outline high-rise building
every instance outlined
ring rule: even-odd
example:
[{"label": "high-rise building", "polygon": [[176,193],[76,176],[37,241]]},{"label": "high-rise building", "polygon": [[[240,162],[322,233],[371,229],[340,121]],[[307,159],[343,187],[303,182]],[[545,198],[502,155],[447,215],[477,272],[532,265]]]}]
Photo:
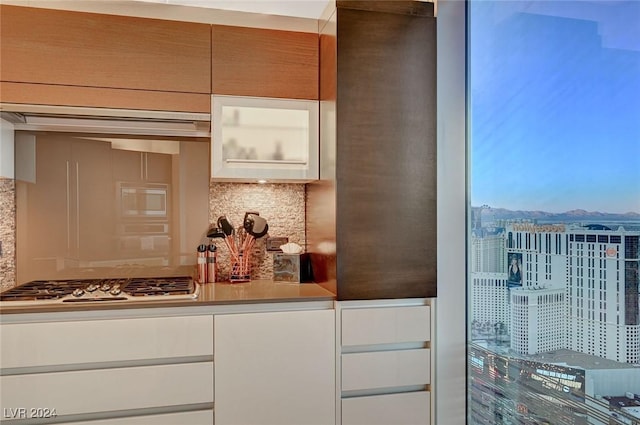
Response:
[{"label": "high-rise building", "polygon": [[[616,230],[600,225],[581,226],[513,224],[507,226],[505,234],[506,255],[511,258],[521,259],[521,289],[540,287],[564,291],[565,348],[625,363],[640,363],[640,308],[638,266],[640,260],[639,249],[640,231],[627,231],[621,227]],[[512,336],[512,341],[519,347],[512,347],[515,351],[530,354],[556,344],[556,333],[552,322],[538,316],[540,306],[524,308],[521,304],[514,302],[517,295],[517,302],[531,302],[533,293],[513,290],[511,298],[511,322],[512,331],[524,332],[524,328],[519,328],[521,315],[527,310],[529,317],[527,345],[523,342],[526,335]],[[548,308],[547,314],[557,315],[555,301]],[[536,345],[530,340],[535,334]]]},{"label": "high-rise building", "polygon": [[503,232],[488,232],[479,230],[474,232],[471,242],[471,273],[504,273],[506,269],[505,263],[506,259],[505,254],[505,240]]},{"label": "high-rise building", "polygon": [[471,298],[473,307],[471,320],[472,326],[480,327],[483,326],[500,327],[499,331],[508,332],[510,324],[509,293],[506,277],[504,273],[472,273]]},{"label": "high-rise building", "polygon": [[511,289],[510,297],[511,325],[511,348],[516,354],[529,355],[560,349],[566,347],[565,335],[566,331],[566,309],[565,290],[561,288],[520,287]]}]

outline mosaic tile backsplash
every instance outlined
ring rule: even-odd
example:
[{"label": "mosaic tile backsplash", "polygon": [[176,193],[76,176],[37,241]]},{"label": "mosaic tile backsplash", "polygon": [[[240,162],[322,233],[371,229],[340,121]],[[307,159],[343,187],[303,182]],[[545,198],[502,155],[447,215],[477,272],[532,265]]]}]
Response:
[{"label": "mosaic tile backsplash", "polygon": [[15,216],[15,183],[13,179],[7,178],[0,178],[0,239],[2,255],[0,257],[0,291],[8,289],[15,286],[15,274],[16,270],[15,255],[15,237],[16,233]]},{"label": "mosaic tile backsplash", "polygon": [[[209,215],[210,225],[215,226],[219,216],[225,215],[236,229],[242,225],[245,212],[250,211],[256,211],[268,221],[269,231],[265,237],[257,240],[252,251],[251,272],[251,279],[271,279],[273,275],[273,254],[266,251],[266,237],[289,237],[289,242],[293,242],[305,247],[305,184],[267,184],[223,183],[211,182],[209,200],[210,204]],[[218,249],[218,272],[217,281],[228,281],[231,269],[231,261],[228,249],[222,239],[214,239]]]}]

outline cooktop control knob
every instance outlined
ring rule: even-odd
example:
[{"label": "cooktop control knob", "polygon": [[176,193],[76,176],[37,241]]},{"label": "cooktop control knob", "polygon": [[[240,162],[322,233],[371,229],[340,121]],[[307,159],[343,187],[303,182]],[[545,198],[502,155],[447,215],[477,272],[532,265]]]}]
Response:
[{"label": "cooktop control knob", "polygon": [[90,284],[86,287],[86,291],[89,292],[94,292],[98,289],[98,285],[97,285],[93,283],[91,284]]},{"label": "cooktop control knob", "polygon": [[76,297],[81,297],[86,292],[81,288],[76,288],[72,293],[73,296]]},{"label": "cooktop control knob", "polygon": [[119,285],[115,285],[109,292],[111,295],[116,296],[122,293],[121,289]]},{"label": "cooktop control knob", "polygon": [[104,292],[108,292],[111,288],[111,284],[109,283],[104,283],[100,286],[100,290]]}]

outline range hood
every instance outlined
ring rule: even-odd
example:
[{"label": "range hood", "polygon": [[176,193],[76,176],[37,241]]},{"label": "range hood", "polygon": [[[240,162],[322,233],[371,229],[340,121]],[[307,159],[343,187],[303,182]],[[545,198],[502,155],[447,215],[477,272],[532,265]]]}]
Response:
[{"label": "range hood", "polygon": [[210,138],[211,115],[207,113],[197,113],[98,108],[0,103],[0,116],[13,124],[15,130],[48,131],[114,134],[120,134],[144,136],[156,136]]}]

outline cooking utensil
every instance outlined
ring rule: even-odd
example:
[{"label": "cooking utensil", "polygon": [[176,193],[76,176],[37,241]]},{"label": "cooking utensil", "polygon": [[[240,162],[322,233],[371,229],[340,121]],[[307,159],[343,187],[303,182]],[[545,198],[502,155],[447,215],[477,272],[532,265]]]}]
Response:
[{"label": "cooking utensil", "polygon": [[268,225],[266,220],[258,215],[253,213],[246,213],[244,221],[244,227],[248,234],[256,238],[260,238],[264,236],[268,233]]},{"label": "cooking utensil", "polygon": [[227,235],[218,227],[211,227],[207,233],[207,238],[212,239],[216,238],[220,238],[224,239]]},{"label": "cooking utensil", "polygon": [[217,222],[217,226],[222,229],[222,231],[226,234],[224,235],[231,236],[234,232],[234,227],[226,217],[227,216],[223,215],[218,218]]}]

